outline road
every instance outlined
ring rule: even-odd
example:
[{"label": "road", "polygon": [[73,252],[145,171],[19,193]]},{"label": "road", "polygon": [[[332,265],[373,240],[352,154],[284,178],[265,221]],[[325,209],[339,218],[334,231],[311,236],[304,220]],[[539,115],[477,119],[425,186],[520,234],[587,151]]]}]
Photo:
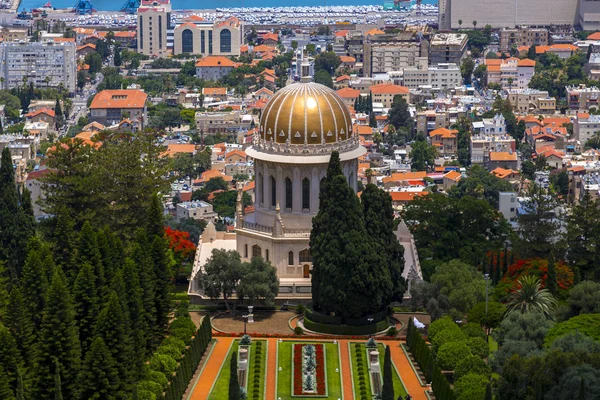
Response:
[{"label": "road", "polygon": [[80,93],[76,93],[75,97],[73,99],[73,105],[70,118],[67,122],[67,126],[65,132],[72,126],[76,125],[80,117],[86,116],[88,112],[87,103],[88,99],[95,94],[98,86],[103,80],[103,75],[100,73],[96,73],[96,82],[91,84],[86,85]]}]

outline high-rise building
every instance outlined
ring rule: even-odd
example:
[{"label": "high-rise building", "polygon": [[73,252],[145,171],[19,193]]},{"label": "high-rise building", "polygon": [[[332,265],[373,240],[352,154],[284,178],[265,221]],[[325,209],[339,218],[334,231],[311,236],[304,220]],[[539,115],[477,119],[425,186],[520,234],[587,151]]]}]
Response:
[{"label": "high-rise building", "polygon": [[537,26],[564,25],[573,25],[576,21],[578,2],[584,2],[588,0],[481,0],[475,3],[471,0],[440,0],[439,21],[440,29],[456,29],[472,27],[481,28],[489,24],[493,28],[513,28],[520,25]]},{"label": "high-rise building", "polygon": [[244,26],[242,21],[235,17],[230,17],[225,20],[221,21],[210,22],[196,16],[185,18],[182,24],[176,26],[174,30],[174,39],[173,54],[180,54],[184,53],[195,54],[200,54],[204,56],[214,55],[229,56],[239,56],[241,53],[240,48],[243,43],[244,31]]},{"label": "high-rise building", "polygon": [[137,21],[137,50],[139,53],[151,56],[162,56],[166,55],[168,51],[167,40],[167,30],[170,29],[171,11],[171,5],[169,0],[142,0],[141,4],[137,11],[138,20]]},{"label": "high-rise building", "polygon": [[466,56],[468,37],[466,34],[458,33],[440,33],[435,35],[431,41],[429,52],[431,65],[434,65],[442,63],[453,63],[459,65]]},{"label": "high-rise building", "polygon": [[548,46],[548,30],[544,28],[532,28],[523,26],[525,27],[510,28],[506,28],[500,31],[500,43],[499,50],[505,52],[509,51],[513,48],[517,49],[522,46],[530,47],[533,46]]},{"label": "high-rise building", "polygon": [[578,22],[580,26],[583,30],[600,30],[600,2],[597,0],[579,0],[578,15]]},{"label": "high-rise building", "polygon": [[0,88],[9,89],[23,85],[23,81],[30,82],[39,87],[53,87],[57,88],[61,85],[70,92],[74,92],[76,88],[76,46],[74,42],[54,41],[34,42],[14,41],[0,43],[0,76],[4,79],[0,80]]},{"label": "high-rise building", "polygon": [[389,35],[385,34],[368,36],[364,42],[364,59],[363,72],[364,76],[371,77],[379,73],[385,73],[395,71],[400,71],[405,68],[417,65],[420,57],[427,57],[427,51],[425,45],[425,41],[419,42],[413,33],[407,32],[394,35]]}]

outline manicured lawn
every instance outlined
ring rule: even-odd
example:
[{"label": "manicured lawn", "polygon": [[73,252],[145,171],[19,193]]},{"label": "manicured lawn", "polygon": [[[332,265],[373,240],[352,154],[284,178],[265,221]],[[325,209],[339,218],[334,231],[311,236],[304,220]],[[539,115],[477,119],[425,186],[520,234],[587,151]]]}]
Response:
[{"label": "manicured lawn", "polygon": [[[356,344],[358,343],[351,343],[351,357],[353,376],[355,399],[371,399],[371,386],[368,367],[368,362],[365,345],[364,343],[359,343],[359,346],[363,361],[363,373],[367,395],[367,397],[360,397],[360,375],[358,371],[357,361]],[[397,372],[396,368],[392,368],[393,376],[394,393],[396,398],[400,395],[406,397],[407,393]],[[385,355],[385,346],[382,344],[378,344],[379,358],[382,371],[383,371],[383,366]]]},{"label": "manicured lawn", "polygon": [[[251,345],[250,352],[249,374],[247,390],[249,394],[247,399],[256,400],[262,400],[264,397],[264,387],[267,346],[267,342],[263,340],[259,341],[253,340]],[[235,340],[232,345],[214,386],[208,398],[210,400],[220,400],[227,398],[229,387],[231,357],[234,351],[237,352],[239,347],[239,341]],[[255,364],[255,360],[257,356],[257,343],[261,342],[261,346],[260,362],[258,371],[254,369]],[[254,396],[255,388],[257,388],[258,396]],[[255,385],[255,377],[259,377]]]},{"label": "manicured lawn", "polygon": [[220,372],[213,388],[208,398],[210,400],[220,400],[227,397],[228,392],[229,388],[230,370],[230,366],[231,358],[233,351],[237,352],[239,344],[239,340],[235,340],[232,345],[225,361],[223,364]]},{"label": "manicured lawn", "polygon": [[[252,343],[250,355],[249,373],[248,388],[247,386],[248,399],[255,400],[261,400],[264,398],[265,372],[267,352],[267,341],[263,340],[254,340]],[[260,347],[260,354],[258,354],[258,350]]]},{"label": "manicured lawn", "polygon": [[[283,369],[277,372],[277,398],[284,400],[292,400],[292,347],[294,343],[312,343],[310,342],[298,342],[284,341],[278,344],[278,368]],[[337,344],[329,343],[323,343],[325,348],[325,353],[327,380],[327,398],[334,399],[342,398],[341,373],[342,372],[336,372],[336,368],[340,371],[339,358],[339,350]],[[306,396],[306,398],[312,398],[318,396]],[[298,397],[294,397],[296,400]]]}]

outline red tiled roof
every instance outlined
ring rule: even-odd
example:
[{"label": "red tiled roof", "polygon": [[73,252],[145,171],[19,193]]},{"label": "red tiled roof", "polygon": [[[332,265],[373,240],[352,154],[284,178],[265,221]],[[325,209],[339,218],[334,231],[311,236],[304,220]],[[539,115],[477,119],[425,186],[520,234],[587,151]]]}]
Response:
[{"label": "red tiled roof", "polygon": [[202,58],[198,60],[195,66],[198,67],[235,67],[238,65],[226,57],[222,56],[208,56]]},{"label": "red tiled roof", "polygon": [[148,96],[146,93],[140,90],[134,90],[129,89],[125,90],[104,90],[96,94],[89,108],[91,109],[132,108],[142,108],[145,106]]},{"label": "red tiled roof", "polygon": [[336,92],[340,97],[345,98],[350,98],[355,99],[359,97],[360,95],[360,91],[355,89],[349,88],[344,88],[336,91]]},{"label": "red tiled roof", "polygon": [[382,83],[377,85],[371,86],[370,89],[371,93],[376,94],[409,94],[410,91],[407,87],[391,84]]},{"label": "red tiled roof", "polygon": [[37,111],[31,112],[25,115],[26,118],[31,118],[36,116],[40,114],[46,114],[53,118],[55,117],[55,111],[51,109],[47,108],[43,108]]}]

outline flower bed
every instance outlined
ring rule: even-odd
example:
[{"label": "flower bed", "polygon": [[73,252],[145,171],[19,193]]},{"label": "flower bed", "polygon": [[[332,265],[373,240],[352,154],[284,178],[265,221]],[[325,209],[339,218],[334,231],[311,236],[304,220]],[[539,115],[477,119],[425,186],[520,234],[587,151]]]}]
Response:
[{"label": "flower bed", "polygon": [[325,370],[325,361],[324,348],[322,344],[300,344],[298,343],[293,345],[293,396],[325,396],[327,391],[326,389]]}]

